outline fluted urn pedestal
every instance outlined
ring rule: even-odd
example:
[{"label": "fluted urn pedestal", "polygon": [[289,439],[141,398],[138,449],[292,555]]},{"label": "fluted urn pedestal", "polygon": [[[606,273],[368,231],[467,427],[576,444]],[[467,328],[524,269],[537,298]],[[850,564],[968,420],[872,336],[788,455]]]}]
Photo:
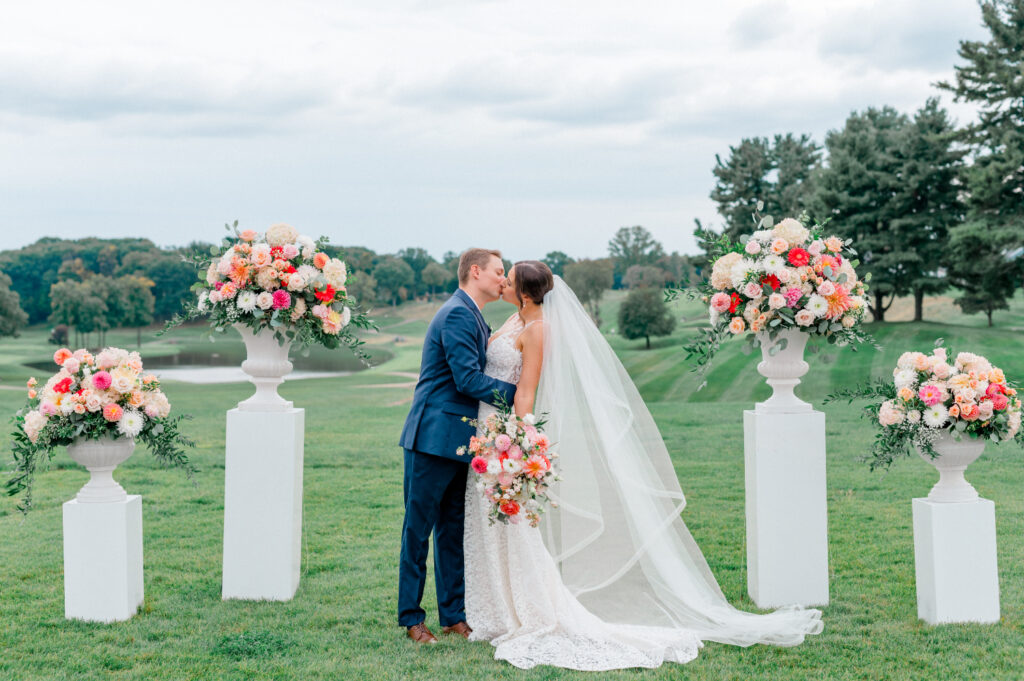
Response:
[{"label": "fluted urn pedestal", "polygon": [[237,325],[246,344],[248,356],[241,366],[256,386],[256,393],[227,412],[225,476],[225,507],[222,599],[288,600],[293,597],[299,584],[301,547],[304,441],[304,410],[296,408],[277,394],[277,388],[293,367],[288,360],[288,344],[280,345],[269,328],[254,334],[247,328]]},{"label": "fluted urn pedestal", "polygon": [[963,475],[967,466],[981,455],[985,441],[965,436],[959,440],[948,434],[943,434],[933,444],[938,455],[935,459],[921,451],[921,456],[939,470],[940,478],[927,497],[912,500],[918,618],[930,624],[967,622],[996,623],[1000,618],[995,507],[992,501],[981,498]]},{"label": "fluted urn pedestal", "polygon": [[794,390],[809,367],[802,358],[808,335],[797,330],[779,332],[774,342],[762,333],[762,361],[757,367],[774,391],[769,399],[744,412],[744,433],[748,592],[758,607],[771,608],[787,605],[822,606],[829,603],[827,513],[825,451],[825,416],[795,395]]},{"label": "fluted urn pedestal", "polygon": [[129,495],[112,477],[113,469],[133,454],[135,444],[132,439],[106,437],[98,440],[82,439],[68,446],[69,457],[88,468],[91,477],[74,498],[63,504],[65,618],[99,622],[123,621],[132,618],[144,599],[143,572],[142,509],[141,495]]}]

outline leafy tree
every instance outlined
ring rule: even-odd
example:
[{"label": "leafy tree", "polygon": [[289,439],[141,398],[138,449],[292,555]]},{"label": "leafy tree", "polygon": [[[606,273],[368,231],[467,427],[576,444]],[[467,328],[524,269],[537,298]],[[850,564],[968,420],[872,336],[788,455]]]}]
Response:
[{"label": "leafy tree", "polygon": [[416,295],[425,293],[427,289],[426,285],[422,281],[422,271],[431,263],[436,262],[425,249],[416,247],[411,247],[400,250],[397,255],[408,264],[414,275],[414,280],[411,285]]},{"label": "leafy tree", "polygon": [[600,327],[601,323],[599,304],[604,292],[612,287],[614,280],[614,266],[609,259],[594,260],[584,259],[566,266],[564,273],[565,281],[586,308],[597,326]]},{"label": "leafy tree", "polygon": [[718,154],[713,172],[717,182],[709,197],[718,204],[718,212],[725,220],[724,233],[734,240],[756,228],[751,219],[758,200],[764,201],[764,213],[780,217],[797,217],[809,208],[814,192],[813,176],[819,165],[821,148],[806,134],[798,136],[789,133],[785,135],[777,135],[771,141],[767,138],[744,138],[737,147],[729,147],[729,156],[724,163]]},{"label": "leafy tree", "polygon": [[619,331],[627,339],[645,338],[647,350],[651,347],[650,336],[662,336],[671,334],[675,327],[676,322],[661,292],[654,288],[638,288],[630,292],[619,308],[618,319]]},{"label": "leafy tree", "polygon": [[572,264],[575,260],[563,252],[559,251],[553,251],[546,254],[542,260],[551,270],[553,274],[560,276],[564,276],[564,270],[567,265]]},{"label": "leafy tree", "polygon": [[448,270],[434,260],[426,265],[421,273],[421,280],[430,295],[446,288],[454,279]]},{"label": "leafy tree", "polygon": [[12,281],[4,272],[0,271],[0,337],[7,336],[17,336],[19,329],[23,328],[28,322],[28,314],[21,308],[19,295],[10,289]]},{"label": "leafy tree", "polygon": [[154,300],[152,313],[155,319],[168,319],[181,310],[185,301],[193,297],[190,287],[196,280],[196,271],[183,257],[185,249],[155,249],[150,251],[135,251],[127,254],[116,272],[117,276],[131,275],[144,278],[153,282],[151,290]]},{"label": "leafy tree", "polygon": [[641,226],[637,225],[632,227],[621,227],[609,242],[609,254],[614,264],[614,270],[615,284],[619,282],[629,268],[635,265],[652,265],[664,256],[664,250],[661,244],[653,238],[650,232]]},{"label": "leafy tree", "polygon": [[901,189],[902,160],[899,155],[899,145],[910,123],[909,118],[887,105],[881,109],[869,108],[862,113],[852,113],[842,129],[829,131],[824,142],[828,151],[828,164],[816,177],[816,215],[832,219],[831,227],[841,237],[852,238],[864,261],[857,270],[871,276],[871,289],[875,299],[869,307],[876,321],[884,321],[884,314],[896,297],[911,293],[916,275],[920,270],[918,254],[906,247],[903,234],[893,228],[893,222],[900,217],[900,207],[893,198]]},{"label": "leafy tree", "polygon": [[971,222],[952,229],[949,242],[950,262],[949,279],[961,292],[956,302],[965,314],[986,313],[989,327],[993,325],[993,311],[1009,309],[1008,298],[1012,293],[1016,284],[1016,266],[1007,259],[1005,240],[994,238],[988,226],[981,222]]},{"label": "leafy tree", "polygon": [[689,286],[691,282],[696,283],[699,279],[701,270],[699,264],[702,256],[681,255],[677,251],[658,259],[656,266],[664,272],[667,282],[674,282],[684,287]]},{"label": "leafy tree", "polygon": [[666,272],[661,267],[638,265],[634,265],[629,268],[623,278],[623,283],[626,287],[631,289],[640,288],[663,288],[666,282]]},{"label": "leafy tree", "polygon": [[88,339],[88,335],[103,328],[108,310],[106,302],[97,292],[96,288],[88,283],[67,280],[55,283],[51,286],[50,295],[52,306],[50,321],[60,324],[65,324],[75,329],[75,344],[80,347],[86,346]]},{"label": "leafy tree", "polygon": [[137,334],[137,346],[141,348],[141,328],[154,322],[154,306],[155,300],[152,290],[154,282],[143,277],[128,275],[115,280],[116,285],[120,288],[124,306],[124,315],[117,321],[117,325],[123,327],[136,328]]},{"label": "leafy tree", "polygon": [[372,250],[364,247],[334,247],[334,252],[330,254],[333,257],[338,257],[344,261],[349,271],[357,271],[370,272],[379,260],[379,256]]},{"label": "leafy tree", "polygon": [[373,275],[368,272],[359,271],[350,275],[347,284],[347,293],[351,297],[364,309],[369,308],[377,302],[377,282]]},{"label": "leafy tree", "polygon": [[946,258],[949,230],[964,221],[964,207],[960,199],[963,150],[953,149],[955,131],[946,111],[940,106],[937,98],[931,98],[916,113],[912,122],[900,137],[897,152],[900,160],[899,181],[892,199],[896,203],[891,227],[903,248],[917,257],[903,261],[915,300],[915,322],[923,319],[923,296],[939,293],[947,288],[949,282],[938,273]]},{"label": "leafy tree", "polygon": [[396,305],[406,298],[408,289],[415,284],[415,274],[412,268],[405,260],[392,256],[385,256],[375,267],[372,274],[377,283],[378,300],[385,300],[391,304]]}]

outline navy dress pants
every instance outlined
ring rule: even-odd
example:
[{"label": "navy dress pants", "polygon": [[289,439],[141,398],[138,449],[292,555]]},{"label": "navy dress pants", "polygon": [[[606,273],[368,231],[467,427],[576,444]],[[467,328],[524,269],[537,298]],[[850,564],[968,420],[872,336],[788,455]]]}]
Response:
[{"label": "navy dress pants", "polygon": [[465,508],[465,494],[468,463],[404,449],[404,488],[405,516],[403,524],[399,575],[398,620],[401,626],[408,627],[425,621],[425,612],[420,605],[425,587],[429,536],[434,535],[434,566],[439,618],[441,626],[449,626],[465,620],[463,539]]}]

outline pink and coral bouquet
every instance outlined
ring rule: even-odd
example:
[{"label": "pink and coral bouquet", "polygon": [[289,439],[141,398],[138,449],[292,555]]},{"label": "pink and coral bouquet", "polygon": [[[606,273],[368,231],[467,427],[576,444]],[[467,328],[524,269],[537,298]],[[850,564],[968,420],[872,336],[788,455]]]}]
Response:
[{"label": "pink and coral bouquet", "polygon": [[891,380],[883,380],[850,389],[842,389],[826,398],[825,403],[841,399],[876,398],[864,409],[881,428],[870,457],[872,468],[889,466],[897,456],[910,451],[912,445],[930,453],[934,452],[933,443],[940,434],[948,433],[956,437],[968,436],[998,443],[1013,440],[1024,446],[1024,434],[1021,430],[1022,404],[1016,387],[1006,379],[1005,373],[982,356],[963,351],[953,357],[939,340],[931,353],[905,352],[899,357]]},{"label": "pink and coral bouquet", "polygon": [[469,446],[459,447],[459,455],[472,457],[470,465],[477,477],[476,486],[490,506],[489,518],[491,523],[497,522],[517,524],[525,520],[532,526],[537,526],[547,504],[555,505],[548,496],[548,487],[558,479],[554,464],[558,456],[541,428],[543,421],[538,421],[533,414],[517,417],[507,405],[503,405],[481,422],[474,420],[469,422],[477,428],[478,434],[471,438]]},{"label": "pink and coral bouquet", "polygon": [[198,317],[207,316],[213,328],[221,331],[235,324],[245,325],[255,332],[271,328],[281,340],[295,341],[304,346],[318,343],[330,348],[345,344],[362,356],[360,342],[348,327],[373,328],[372,322],[355,307],[355,302],[348,294],[349,274],[345,262],[327,253],[331,248],[324,237],[318,240],[302,235],[292,226],[282,223],[271,225],[263,235],[253,230],[239,230],[236,224],[228,227],[230,234],[221,245],[213,247],[210,254],[193,257],[201,280],[192,287],[198,298],[168,324],[169,328]]},{"label": "pink and coral bouquet", "polygon": [[109,347],[94,355],[85,349],[71,350],[63,347],[54,353],[53,359],[59,370],[40,387],[34,377],[27,382],[28,398],[27,405],[16,414],[12,446],[15,456],[15,472],[7,483],[8,494],[25,493],[24,510],[31,504],[31,483],[43,452],[52,457],[55,448],[68,445],[80,439],[125,438],[142,441],[162,463],[184,467],[190,476],[195,471],[181,447],[195,445],[178,431],[177,426],[182,417],[169,418],[171,406],[156,376],[145,373],[140,353]]}]

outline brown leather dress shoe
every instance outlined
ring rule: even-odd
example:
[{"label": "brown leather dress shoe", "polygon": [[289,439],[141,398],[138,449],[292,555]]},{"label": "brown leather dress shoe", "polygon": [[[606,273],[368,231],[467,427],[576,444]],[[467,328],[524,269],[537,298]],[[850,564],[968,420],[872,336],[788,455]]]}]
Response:
[{"label": "brown leather dress shoe", "polygon": [[465,621],[460,621],[453,625],[443,627],[442,629],[444,634],[455,633],[467,639],[472,632],[472,630]]},{"label": "brown leather dress shoe", "polygon": [[409,638],[418,643],[427,643],[431,644],[439,642],[437,639],[423,623],[418,623],[407,628],[407,634]]}]

